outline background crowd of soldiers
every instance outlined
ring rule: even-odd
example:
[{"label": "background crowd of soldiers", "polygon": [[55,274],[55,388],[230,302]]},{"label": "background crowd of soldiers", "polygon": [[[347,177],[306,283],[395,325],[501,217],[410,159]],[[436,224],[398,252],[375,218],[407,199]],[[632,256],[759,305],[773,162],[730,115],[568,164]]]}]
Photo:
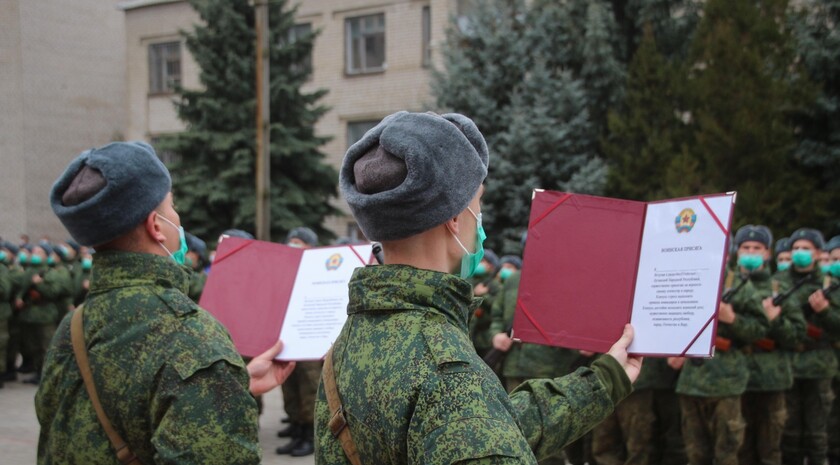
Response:
[{"label": "background crowd of soldiers", "polygon": [[[833,400],[840,389],[840,306],[831,298],[840,281],[840,235],[826,242],[818,231],[804,228],[774,242],[769,228],[749,225],[740,229],[733,239],[718,320],[714,359],[647,358],[632,395],[620,404],[613,415],[589,433],[544,463],[600,464],[724,464],[731,463],[840,464],[840,409]],[[22,382],[38,383],[44,355],[58,321],[84,300],[90,282],[94,251],[69,241],[54,242],[45,237],[33,244],[24,235],[18,244],[0,240],[0,370],[4,382],[18,379],[18,373],[33,373]],[[560,377],[590,362],[595,354],[569,349],[517,342],[510,337],[523,259],[512,254],[500,258],[488,248],[473,280],[474,292],[485,300],[470,319],[470,335],[478,353],[489,363],[509,391],[527,379]],[[301,363],[282,388],[287,417],[277,436],[291,439],[277,449],[276,453],[300,456],[313,454],[313,407],[322,363]],[[214,252],[200,239],[187,233],[188,252],[186,263],[193,270],[189,296],[198,302],[209,272]],[[318,236],[309,228],[295,228],[284,241],[290,246],[307,248],[318,245]],[[254,237],[240,230],[228,230],[223,236]]]}]

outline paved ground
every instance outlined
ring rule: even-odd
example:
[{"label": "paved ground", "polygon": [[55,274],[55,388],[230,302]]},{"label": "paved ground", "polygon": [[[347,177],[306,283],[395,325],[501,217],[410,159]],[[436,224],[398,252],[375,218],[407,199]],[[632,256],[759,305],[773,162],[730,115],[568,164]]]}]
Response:
[{"label": "paved ground", "polygon": [[[18,382],[7,383],[0,391],[0,459],[3,465],[32,465],[36,463],[36,457],[39,428],[35,414],[33,401],[36,387]],[[266,409],[260,420],[261,425],[260,438],[263,449],[264,458],[263,465],[314,465],[314,456],[299,458],[275,455],[274,449],[288,440],[275,437],[280,426],[279,419],[283,413],[281,395],[279,389],[268,394],[264,399]]]}]

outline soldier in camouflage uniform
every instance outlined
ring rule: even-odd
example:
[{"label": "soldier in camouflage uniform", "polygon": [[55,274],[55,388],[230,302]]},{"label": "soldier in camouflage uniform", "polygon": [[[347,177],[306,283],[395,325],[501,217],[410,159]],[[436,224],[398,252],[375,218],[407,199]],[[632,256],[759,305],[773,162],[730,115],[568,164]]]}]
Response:
[{"label": "soldier in camouflage uniform", "polygon": [[208,276],[204,271],[206,259],[206,243],[199,238],[189,233],[185,233],[188,249],[186,256],[186,264],[190,270],[190,287],[188,295],[194,302],[198,303]]},{"label": "soldier in camouflage uniform", "polygon": [[[732,293],[730,302],[722,301],[719,306],[715,356],[710,359],[692,359],[683,363],[676,391],[680,396],[683,436],[690,465],[712,464],[725,465],[738,463],[738,452],[743,442],[745,424],[741,409],[741,396],[746,390],[749,378],[745,349],[766,335],[770,325],[752,284],[747,280],[739,290]],[[748,225],[737,231],[735,240],[736,250],[749,240],[749,234],[756,227]]]},{"label": "soldier in camouflage uniform", "polygon": [[793,376],[790,353],[805,333],[806,326],[802,313],[789,308],[783,309],[772,304],[772,290],[769,263],[772,237],[768,228],[762,226],[746,231],[749,239],[741,243],[738,253],[742,273],[748,273],[748,278],[755,291],[754,297],[761,302],[770,323],[770,329],[765,337],[753,343],[747,354],[747,363],[750,373],[747,390],[742,397],[742,409],[746,424],[744,443],[739,454],[740,465],[758,464],[781,465],[781,440],[787,413],[785,405],[785,391],[793,385]]},{"label": "soldier in camouflage uniform", "polygon": [[791,234],[793,267],[778,276],[780,293],[794,290],[781,305],[783,310],[803,312],[807,325],[806,335],[800,340],[793,357],[793,368],[794,384],[787,394],[786,401],[788,416],[782,443],[783,463],[791,465],[801,465],[807,459],[808,464],[824,464],[827,460],[827,420],[834,396],[831,383],[838,370],[838,363],[830,339],[840,331],[840,307],[825,298],[821,290],[823,286],[823,276],[817,264],[817,256],[825,244],[820,232],[808,228],[802,228]]},{"label": "soldier in camouflage uniform", "polygon": [[[474,295],[483,299],[481,305],[474,311],[469,320],[469,334],[478,355],[483,358],[492,348],[492,334],[490,328],[492,321],[492,305],[502,286],[498,276],[499,260],[495,253],[490,249],[485,249],[483,259],[477,268],[475,276],[471,279]],[[497,371],[496,367],[490,367]]]},{"label": "soldier in camouflage uniform", "polygon": [[[830,414],[828,422],[828,457],[830,465],[840,465],[840,400],[838,394],[840,391],[840,370],[838,370],[832,382],[832,389],[835,394],[833,405]],[[829,273],[832,279],[832,292],[829,297],[833,302],[837,302],[840,297],[840,236],[835,236],[827,243],[826,248],[829,252],[831,263],[829,269]],[[836,337],[833,342],[836,357],[840,362],[840,343]]]},{"label": "soldier in camouflage uniform", "polygon": [[[114,143],[82,153],[55,183],[50,195],[52,207],[63,224],[81,244],[98,246],[90,292],[84,304],[84,337],[94,383],[105,414],[142,464],[259,464],[260,458],[256,405],[252,396],[276,385],[288,373],[289,365],[273,365],[270,360],[280,351],[280,344],[245,367],[223,326],[185,296],[189,276],[179,264],[185,246],[178,216],[173,207],[169,173],[147,143]],[[61,323],[48,354],[42,380],[34,402],[41,429],[38,450],[38,464],[118,464],[114,450],[98,420],[83,383],[71,345],[70,314]]]},{"label": "soldier in camouflage uniform", "polygon": [[774,249],[775,255],[776,274],[780,275],[788,270],[791,265],[791,245],[790,238],[782,238],[777,241]]},{"label": "soldier in camouflage uniform", "polygon": [[[12,277],[10,269],[10,264],[14,256],[13,252],[5,242],[0,241],[0,374],[5,374],[7,369],[6,364],[8,341],[9,343],[9,321],[12,316]],[[2,387],[4,379],[0,379],[0,387]]]},{"label": "soldier in camouflage uniform", "polygon": [[[356,269],[349,285],[348,318],[332,350],[335,383],[342,406],[341,411],[363,464],[435,463],[536,463],[536,458],[549,456],[608,416],[618,401],[629,393],[631,380],[637,376],[641,360],[627,356],[626,348],[633,335],[629,325],[619,342],[589,368],[582,368],[567,377],[527,381],[508,396],[491,370],[477,355],[468,337],[468,316],[479,304],[468,281],[480,261],[484,236],[480,218],[480,199],[490,157],[484,139],[472,121],[461,115],[411,114],[403,111],[386,118],[349,149],[341,165],[340,188],[366,237],[383,243],[385,265]],[[324,387],[331,379],[322,379],[316,403],[316,464],[350,463],[329,425],[332,416]]]}]

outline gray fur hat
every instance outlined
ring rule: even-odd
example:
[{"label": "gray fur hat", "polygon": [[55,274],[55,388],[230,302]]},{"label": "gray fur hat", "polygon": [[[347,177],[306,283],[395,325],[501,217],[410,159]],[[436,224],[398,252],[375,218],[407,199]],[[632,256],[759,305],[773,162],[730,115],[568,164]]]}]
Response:
[{"label": "gray fur hat", "polygon": [[736,249],[741,246],[744,242],[751,241],[759,242],[769,249],[771,247],[772,237],[769,229],[763,226],[749,225],[745,225],[736,232],[734,241]]},{"label": "gray fur hat", "polygon": [[826,246],[824,250],[830,252],[835,249],[840,248],[840,235],[831,238],[826,245]]},{"label": "gray fur hat", "polygon": [[779,238],[775,245],[774,252],[775,256],[783,252],[791,252],[791,242],[789,237]]},{"label": "gray fur hat", "polygon": [[493,272],[499,268],[500,264],[498,256],[496,255],[494,251],[486,247],[484,250],[483,260],[486,260],[493,268]]},{"label": "gray fur hat", "polygon": [[522,265],[522,259],[515,255],[506,255],[500,258],[500,266],[509,263],[513,265],[518,269],[521,269]]},{"label": "gray fur hat", "polygon": [[141,223],[152,210],[156,209],[171,190],[171,178],[167,169],[157,156],[151,146],[143,142],[116,142],[83,152],[71,162],[64,172],[55,182],[50,193],[50,201],[53,211],[74,239],[84,246],[94,246],[109,242],[125,234]]},{"label": "gray fur hat", "polygon": [[816,229],[808,228],[800,228],[793,233],[790,237],[791,248],[797,240],[808,240],[818,249],[823,250],[825,243],[822,233]]},{"label": "gray fur hat", "polygon": [[318,242],[318,236],[312,229],[305,227],[298,227],[291,230],[287,235],[285,243],[287,243],[292,239],[296,238],[299,239],[305,243],[310,246],[316,246]]},{"label": "gray fur hat", "polygon": [[349,148],[344,158],[340,173],[340,188],[365,236],[374,241],[399,240],[424,232],[447,221],[466,209],[486,177],[489,163],[489,152],[484,138],[472,120],[460,114],[411,113],[403,111],[388,116]]}]

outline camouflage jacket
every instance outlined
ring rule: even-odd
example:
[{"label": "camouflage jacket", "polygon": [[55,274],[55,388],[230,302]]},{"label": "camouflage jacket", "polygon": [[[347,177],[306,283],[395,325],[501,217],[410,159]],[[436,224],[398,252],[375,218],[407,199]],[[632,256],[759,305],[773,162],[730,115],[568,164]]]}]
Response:
[{"label": "camouflage jacket", "polygon": [[483,353],[492,348],[492,338],[494,334],[490,329],[492,320],[492,307],[496,297],[501,289],[501,284],[495,279],[474,280],[473,286],[483,283],[488,287],[488,291],[485,295],[481,296],[482,301],[479,307],[470,315],[469,324],[469,333],[475,347],[479,353]]},{"label": "camouflage jacket", "polygon": [[[551,378],[561,376],[569,373],[579,366],[586,364],[586,360],[575,350],[529,343],[515,343],[506,354],[503,364],[502,373],[504,377],[523,378]],[[505,282],[495,300],[492,310],[493,321],[491,325],[491,331],[494,335],[509,330],[512,326],[515,312],[521,273],[516,271]]]},{"label": "camouflage jacket", "polygon": [[[491,369],[478,357],[468,337],[467,315],[478,306],[469,283],[453,275],[400,265],[384,265],[357,269],[349,285],[348,319],[334,346],[334,363],[337,386],[353,438],[364,464],[524,464],[536,464],[536,459],[556,452],[610,414],[616,403],[631,391],[629,380],[617,361],[608,355],[564,378],[534,380],[524,383],[508,396]],[[327,426],[330,416],[322,379],[316,402],[316,464],[348,464],[343,450]]]},{"label": "camouflage jacket", "polygon": [[731,341],[730,350],[716,350],[713,358],[705,360],[701,359],[691,359],[687,360],[678,379],[676,392],[680,394],[701,397],[737,396],[745,392],[749,379],[746,355],[742,352],[742,348],[751,346],[756,340],[766,336],[770,325],[760,302],[754,297],[756,292],[751,282],[747,282],[743,288],[736,294],[731,302],[736,318],[732,324],[718,322],[716,335]]},{"label": "camouflage jacket", "polygon": [[0,321],[9,319],[12,315],[12,301],[14,297],[13,292],[13,277],[10,268],[4,263],[0,263]]},{"label": "camouflage jacket", "polygon": [[634,385],[634,391],[646,389],[667,389],[673,391],[675,387],[680,372],[668,366],[666,358],[654,358],[650,357],[645,359],[639,376]]},{"label": "camouflage jacket", "polygon": [[[789,307],[783,307],[780,315],[772,321],[766,339],[774,342],[771,351],[759,344],[753,346],[752,354],[748,355],[747,359],[750,375],[747,391],[754,392],[775,392],[788,389],[793,385],[792,350],[804,335],[806,330],[806,325],[802,312],[794,311]],[[755,292],[753,298],[760,302],[773,295],[769,270],[762,269],[754,272],[750,275],[750,280]]]},{"label": "camouflage jacket", "polygon": [[206,283],[207,275],[202,269],[198,270],[194,270],[190,269],[190,279],[188,296],[195,302],[199,302],[204,287]]},{"label": "camouflage jacket", "polygon": [[[797,348],[793,355],[793,370],[795,378],[810,379],[822,379],[834,377],[838,370],[838,362],[830,342],[840,331],[840,306],[836,303],[837,297],[833,300],[829,308],[819,314],[812,310],[808,301],[808,297],[823,286],[823,276],[817,266],[811,273],[801,273],[793,267],[778,275],[779,291],[783,293],[802,280],[806,283],[800,287],[781,304],[783,311],[800,312],[811,330],[806,330],[806,334],[802,335]],[[818,338],[809,335],[815,328],[825,334]]]},{"label": "camouflage jacket", "polygon": [[[24,299],[25,307],[20,311],[19,322],[42,325],[55,325],[58,318],[58,302],[65,292],[68,285],[65,274],[58,269],[41,266],[30,266],[24,270],[22,285],[19,290],[18,297]],[[35,274],[42,274],[43,281],[38,284],[33,284],[32,279]]]},{"label": "camouflage jacket", "polygon": [[[225,329],[205,311],[196,306],[183,292],[188,284],[188,275],[170,259],[154,255],[104,251],[96,254],[90,293],[84,305],[84,331],[95,385],[107,416],[141,461],[146,464],[258,464],[260,459],[256,402],[249,392],[248,374]],[[118,464],[117,459],[88,398],[72,349],[70,334],[70,313],[62,322],[51,344],[35,401],[36,411],[41,428],[38,449],[38,464]]]}]

